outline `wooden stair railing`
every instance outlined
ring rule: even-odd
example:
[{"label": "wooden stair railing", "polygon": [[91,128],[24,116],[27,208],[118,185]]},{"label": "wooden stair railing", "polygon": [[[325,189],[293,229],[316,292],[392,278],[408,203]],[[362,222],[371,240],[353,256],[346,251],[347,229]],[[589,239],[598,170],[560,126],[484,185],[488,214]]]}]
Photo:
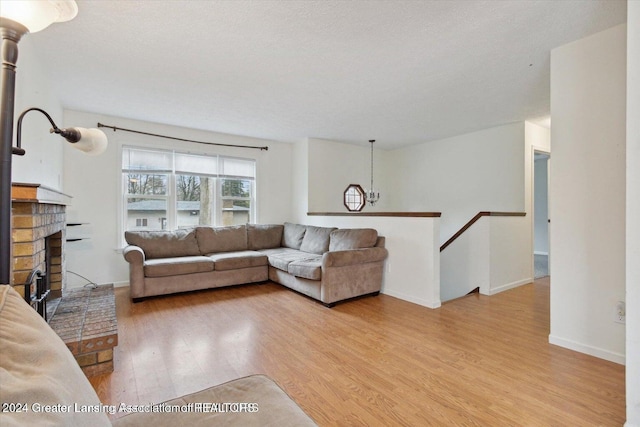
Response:
[{"label": "wooden stair railing", "polygon": [[469,228],[482,217],[487,216],[512,216],[510,217],[519,216],[526,216],[526,212],[499,212],[481,211],[476,215],[469,221],[440,247],[440,252],[441,252],[452,243]]}]

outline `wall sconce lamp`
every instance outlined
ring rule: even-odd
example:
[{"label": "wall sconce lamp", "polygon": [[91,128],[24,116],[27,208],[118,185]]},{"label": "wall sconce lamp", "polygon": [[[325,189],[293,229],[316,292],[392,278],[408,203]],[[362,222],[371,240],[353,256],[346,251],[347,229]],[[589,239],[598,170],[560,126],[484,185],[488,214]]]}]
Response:
[{"label": "wall sconce lamp", "polygon": [[12,142],[14,117],[15,89],[16,66],[18,57],[18,43],[23,35],[43,30],[54,22],[63,22],[73,19],[78,13],[77,3],[73,0],[0,0],[0,35],[1,39],[0,52],[2,64],[0,71],[0,284],[11,284],[12,247],[11,226],[11,185],[12,175],[11,171],[13,148]]},{"label": "wall sconce lamp", "polygon": [[49,133],[55,133],[65,138],[68,142],[73,144],[73,147],[90,155],[97,155],[101,154],[106,150],[108,143],[107,138],[104,132],[95,128],[88,129],[76,127],[60,129],[56,125],[48,113],[41,109],[37,108],[30,108],[21,113],[18,119],[17,126],[17,132],[16,147],[12,147],[12,153],[21,156],[25,154],[25,150],[21,148],[21,143],[22,121],[25,115],[31,111],[37,111],[46,116],[52,127]]}]

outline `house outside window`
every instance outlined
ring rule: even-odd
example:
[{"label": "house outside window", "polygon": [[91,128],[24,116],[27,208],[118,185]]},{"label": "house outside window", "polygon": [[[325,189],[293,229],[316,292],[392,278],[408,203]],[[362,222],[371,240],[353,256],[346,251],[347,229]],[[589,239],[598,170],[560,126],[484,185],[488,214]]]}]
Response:
[{"label": "house outside window", "polygon": [[201,225],[208,226],[224,226],[255,222],[256,203],[255,192],[255,160],[211,155],[198,155],[169,151],[155,150],[131,147],[124,147],[122,162],[123,190],[123,220],[124,230],[171,230]]}]

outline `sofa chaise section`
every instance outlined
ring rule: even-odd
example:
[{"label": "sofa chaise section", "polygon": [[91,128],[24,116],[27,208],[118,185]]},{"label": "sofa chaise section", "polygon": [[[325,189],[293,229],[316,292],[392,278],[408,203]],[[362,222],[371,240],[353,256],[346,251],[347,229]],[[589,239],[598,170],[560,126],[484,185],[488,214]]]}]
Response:
[{"label": "sofa chaise section", "polygon": [[282,247],[262,250],[269,258],[269,279],[322,302],[330,307],[337,302],[356,297],[377,294],[381,289],[384,265],[389,252],[384,248],[385,238],[378,235],[375,229],[343,229],[307,226],[285,223],[284,228]]}]

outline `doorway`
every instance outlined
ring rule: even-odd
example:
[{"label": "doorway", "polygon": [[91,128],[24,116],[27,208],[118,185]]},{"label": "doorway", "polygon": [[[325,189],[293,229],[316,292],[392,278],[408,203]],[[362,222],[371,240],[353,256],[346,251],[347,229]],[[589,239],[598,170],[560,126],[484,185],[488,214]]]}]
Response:
[{"label": "doorway", "polygon": [[548,193],[549,183],[549,165],[550,153],[535,151],[534,154],[534,255],[534,278],[537,279],[543,277],[549,276],[550,268],[549,224],[550,226],[549,213]]}]

